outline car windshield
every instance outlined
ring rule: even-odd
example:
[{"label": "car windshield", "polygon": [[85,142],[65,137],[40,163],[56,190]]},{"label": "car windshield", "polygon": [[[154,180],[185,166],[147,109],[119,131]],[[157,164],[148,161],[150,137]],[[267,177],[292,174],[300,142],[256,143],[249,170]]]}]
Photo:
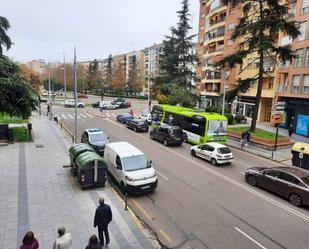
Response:
[{"label": "car windshield", "polygon": [[123,159],[123,163],[125,171],[134,171],[143,169],[147,168],[147,160],[144,155],[137,155],[139,156],[135,156],[125,157]]},{"label": "car windshield", "polygon": [[94,142],[103,141],[101,140],[105,140],[108,138],[104,135],[106,134],[101,133],[97,133],[95,134],[90,134],[90,141]]},{"label": "car windshield", "polygon": [[133,117],[129,114],[123,114],[122,117]]},{"label": "car windshield", "polygon": [[143,121],[138,121],[138,124],[141,125],[145,124],[147,122]]},{"label": "car windshield", "polygon": [[221,147],[223,148],[218,148],[218,152],[221,154],[227,154],[231,153],[230,149],[227,147]]},{"label": "car windshield", "polygon": [[305,176],[307,177],[302,178],[302,180],[305,184],[309,186],[309,176]]}]

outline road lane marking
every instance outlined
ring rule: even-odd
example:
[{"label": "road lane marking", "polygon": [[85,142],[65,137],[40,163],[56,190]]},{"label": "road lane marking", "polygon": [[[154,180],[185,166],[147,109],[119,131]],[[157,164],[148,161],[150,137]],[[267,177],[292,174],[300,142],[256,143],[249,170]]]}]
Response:
[{"label": "road lane marking", "polygon": [[74,119],[74,116],[70,115],[72,114],[67,114],[69,118]]},{"label": "road lane marking", "polygon": [[79,115],[84,118],[87,118],[87,116],[81,113]]},{"label": "road lane marking", "polygon": [[77,118],[81,118],[82,117],[78,114],[77,113]]},{"label": "road lane marking", "polygon": [[111,123],[113,123],[113,124],[118,126],[122,128],[122,126],[114,121],[113,121],[109,119],[103,119]]},{"label": "road lane marking", "polygon": [[253,242],[261,248],[264,249],[268,249],[262,245],[247,234],[238,228],[236,227],[234,227],[235,229],[236,230],[247,238]]},{"label": "road lane marking", "polygon": [[145,217],[151,221],[152,221],[152,219],[144,209],[133,199],[131,199],[133,203],[134,203],[136,207],[138,207]]},{"label": "road lane marking", "polygon": [[157,170],[156,171],[158,175],[159,175],[167,181],[169,180],[169,179]]},{"label": "road lane marking", "polygon": [[59,115],[64,119],[69,119],[63,114]]},{"label": "road lane marking", "polygon": [[[166,147],[164,147],[164,148],[172,153],[177,155],[182,158],[190,162],[194,165],[198,167],[203,170],[213,174],[220,178],[229,182],[251,193],[279,207],[292,214],[293,214],[306,221],[309,221],[309,216],[308,216],[304,214],[273,199],[255,190],[251,189],[251,188],[228,177],[210,168],[206,167],[203,165],[171,149]],[[148,141],[150,139],[148,139],[144,136],[140,134],[135,134],[137,135],[144,139]],[[160,145],[154,141],[152,141],[154,145],[155,144]]]},{"label": "road lane marking", "polygon": [[118,114],[114,113],[112,113],[110,114],[114,117],[117,117]]},{"label": "road lane marking", "polygon": [[108,117],[110,117],[110,113],[106,112],[106,114],[104,114]]},{"label": "road lane marking", "polygon": [[84,114],[91,118],[93,117],[91,114],[87,113]]},{"label": "road lane marking", "polygon": [[240,174],[245,175],[245,172],[240,172]]},{"label": "road lane marking", "polygon": [[172,240],[165,232],[165,231],[161,229],[159,230],[160,232],[164,237],[167,241],[171,242]]}]

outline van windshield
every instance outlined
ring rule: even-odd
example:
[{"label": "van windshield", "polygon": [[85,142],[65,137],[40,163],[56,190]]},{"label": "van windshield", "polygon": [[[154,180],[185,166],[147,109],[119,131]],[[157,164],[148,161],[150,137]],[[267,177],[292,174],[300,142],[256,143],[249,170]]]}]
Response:
[{"label": "van windshield", "polygon": [[134,171],[143,169],[147,168],[147,160],[144,155],[137,155],[139,156],[134,156],[126,157],[122,158],[123,162],[124,170],[127,171]]}]

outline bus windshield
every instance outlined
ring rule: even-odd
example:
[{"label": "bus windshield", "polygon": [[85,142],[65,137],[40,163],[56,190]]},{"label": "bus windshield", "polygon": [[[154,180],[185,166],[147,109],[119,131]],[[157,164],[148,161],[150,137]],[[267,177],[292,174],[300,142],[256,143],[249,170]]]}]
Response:
[{"label": "bus windshield", "polygon": [[221,120],[211,120],[209,121],[208,132],[208,136],[216,136],[220,135],[220,136],[228,134],[227,133],[227,121]]}]

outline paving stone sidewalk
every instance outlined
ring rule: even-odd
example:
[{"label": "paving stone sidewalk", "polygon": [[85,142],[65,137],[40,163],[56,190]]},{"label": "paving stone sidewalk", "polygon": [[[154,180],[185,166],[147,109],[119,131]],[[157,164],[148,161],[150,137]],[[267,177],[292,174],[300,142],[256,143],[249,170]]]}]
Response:
[{"label": "paving stone sidewalk", "polygon": [[51,249],[57,234],[58,227],[63,226],[72,234],[73,240],[72,249],[85,248],[89,238],[93,234],[97,234],[97,230],[93,226],[93,219],[99,197],[104,197],[113,210],[113,220],[110,226],[110,233],[111,241],[108,248],[153,248],[142,232],[143,229],[138,222],[129,212],[124,210],[122,202],[113,189],[108,187],[82,191],[76,183],[68,168],[62,167],[69,164],[68,149],[70,145],[66,136],[60,132],[56,125],[43,116],[36,115],[32,119],[35,143],[26,143],[14,144],[0,147],[0,160],[1,164],[0,185],[0,249],[15,249],[19,247],[26,231],[32,230],[39,242],[41,249]]}]

